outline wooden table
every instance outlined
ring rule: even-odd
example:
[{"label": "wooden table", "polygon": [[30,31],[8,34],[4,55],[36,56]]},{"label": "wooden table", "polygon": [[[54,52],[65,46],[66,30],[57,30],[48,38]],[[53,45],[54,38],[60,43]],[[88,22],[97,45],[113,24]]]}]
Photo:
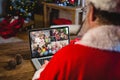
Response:
[{"label": "wooden table", "polygon": [[[64,10],[70,13],[71,13],[72,17],[71,16],[72,20],[72,24],[74,24],[78,25],[79,23],[79,19],[80,21],[79,17],[79,13],[82,13],[82,8],[80,7],[64,6],[60,6],[57,4],[51,3],[47,3],[43,2],[44,8],[44,26],[46,27],[50,26],[49,25],[50,20],[49,22],[50,19],[49,18],[51,10],[51,9]],[[81,20],[82,20],[82,19],[81,18]]]},{"label": "wooden table", "polygon": [[[0,44],[0,80],[31,80],[33,75],[35,71],[35,70],[30,60],[30,56],[29,43],[27,42],[16,42],[16,43]],[[15,54],[17,54],[17,53],[21,54],[24,60],[23,60],[22,64],[19,65],[18,64],[16,68],[12,70],[8,70],[5,68],[7,65],[9,60],[13,58],[14,58]]]}]

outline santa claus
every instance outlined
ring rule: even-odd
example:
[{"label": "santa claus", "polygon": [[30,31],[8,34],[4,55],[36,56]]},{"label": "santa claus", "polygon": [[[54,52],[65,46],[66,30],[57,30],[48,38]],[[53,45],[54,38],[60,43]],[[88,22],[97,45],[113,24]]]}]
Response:
[{"label": "santa claus", "polygon": [[33,78],[33,80],[37,79],[42,80],[120,80],[120,19],[120,0],[86,0],[87,4],[87,13],[86,18],[83,25],[83,29],[85,33],[81,39],[65,47],[58,51],[50,61],[51,62],[46,61],[44,65],[36,72]]}]

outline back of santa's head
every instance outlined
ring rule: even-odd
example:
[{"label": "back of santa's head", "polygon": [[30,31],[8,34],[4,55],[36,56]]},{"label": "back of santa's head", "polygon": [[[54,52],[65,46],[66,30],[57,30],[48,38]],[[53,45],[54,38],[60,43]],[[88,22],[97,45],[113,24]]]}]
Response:
[{"label": "back of santa's head", "polygon": [[94,16],[99,18],[99,21],[103,24],[107,24],[120,25],[120,0],[86,0],[87,4],[88,4],[94,7]]}]

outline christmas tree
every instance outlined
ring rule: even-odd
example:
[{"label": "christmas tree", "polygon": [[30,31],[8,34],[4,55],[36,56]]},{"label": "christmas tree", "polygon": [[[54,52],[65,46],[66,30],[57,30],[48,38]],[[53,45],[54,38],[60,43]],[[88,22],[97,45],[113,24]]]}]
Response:
[{"label": "christmas tree", "polygon": [[33,19],[33,16],[36,4],[37,4],[37,0],[8,0],[8,1],[7,5],[8,3],[7,8],[7,13],[13,16],[21,16],[25,19],[24,20],[30,21],[29,20]]}]

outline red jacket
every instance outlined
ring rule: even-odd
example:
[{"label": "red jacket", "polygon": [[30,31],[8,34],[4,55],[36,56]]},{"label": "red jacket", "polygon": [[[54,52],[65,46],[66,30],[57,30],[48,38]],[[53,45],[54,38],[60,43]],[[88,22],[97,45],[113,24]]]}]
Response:
[{"label": "red jacket", "polygon": [[71,44],[67,46],[58,51],[54,56],[41,74],[39,80],[120,80],[120,53],[107,51],[98,49],[92,48],[85,46],[77,44]]}]

